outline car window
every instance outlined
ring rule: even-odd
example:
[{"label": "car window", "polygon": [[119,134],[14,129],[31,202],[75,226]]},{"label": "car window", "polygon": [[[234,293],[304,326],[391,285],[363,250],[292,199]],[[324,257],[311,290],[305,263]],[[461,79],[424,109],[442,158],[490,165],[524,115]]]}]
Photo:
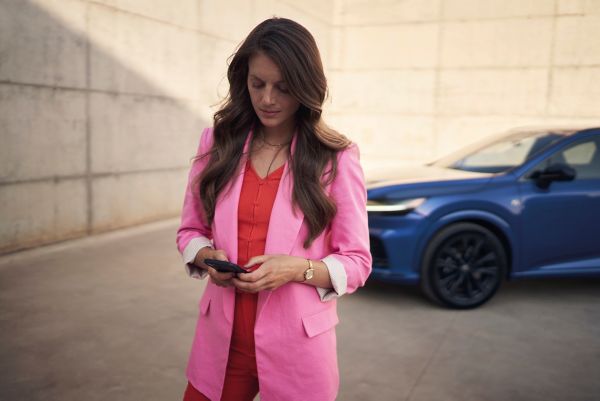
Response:
[{"label": "car window", "polygon": [[597,149],[596,142],[590,141],[578,144],[570,148],[563,152],[564,158],[568,164],[573,165],[581,165],[590,164],[592,160]]},{"label": "car window", "polygon": [[575,169],[576,173],[576,179],[600,179],[600,138],[589,138],[578,142],[577,142],[554,154],[539,165],[534,171],[538,169],[543,169],[553,164],[560,163],[566,164]]},{"label": "car window", "polygon": [[564,137],[565,133],[559,132],[537,131],[535,132],[527,132],[500,138],[476,147],[469,147],[462,151],[457,152],[439,160],[432,165],[467,171],[489,173],[499,173],[521,165],[545,148],[549,146]]},{"label": "car window", "polygon": [[496,166],[517,166],[523,163],[537,139],[529,137],[516,140],[497,143],[463,159],[460,163],[460,166],[468,170],[475,168],[482,168]]}]

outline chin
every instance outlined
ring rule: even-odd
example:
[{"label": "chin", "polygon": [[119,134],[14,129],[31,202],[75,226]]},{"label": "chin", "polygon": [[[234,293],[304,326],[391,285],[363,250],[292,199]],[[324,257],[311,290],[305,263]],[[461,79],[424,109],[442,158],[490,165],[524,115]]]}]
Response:
[{"label": "chin", "polygon": [[275,128],[283,124],[283,122],[278,119],[277,120],[273,119],[262,119],[261,117],[260,121],[263,126],[271,128]]}]

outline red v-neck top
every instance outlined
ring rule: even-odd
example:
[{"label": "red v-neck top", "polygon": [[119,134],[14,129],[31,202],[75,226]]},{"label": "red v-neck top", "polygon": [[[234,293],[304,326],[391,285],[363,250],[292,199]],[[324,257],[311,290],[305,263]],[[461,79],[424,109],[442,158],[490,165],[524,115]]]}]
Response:
[{"label": "red v-neck top", "polygon": [[[264,254],[267,234],[271,213],[281,177],[284,169],[284,165],[273,171],[266,178],[261,178],[256,172],[249,158],[245,166],[245,171],[240,196],[238,208],[238,265],[244,266],[251,257]],[[256,269],[258,265],[254,265],[250,270]]]},{"label": "red v-neck top", "polygon": [[[244,266],[251,257],[264,254],[267,234],[271,213],[281,177],[284,169],[283,165],[264,178],[259,177],[253,167],[250,158],[246,163],[238,207],[238,264]],[[229,380],[236,375],[229,374],[229,369],[235,369],[238,376],[240,369],[255,378],[258,374],[256,369],[254,334],[254,329],[258,298],[258,293],[250,293],[236,289],[233,327],[225,386],[234,386],[236,382]],[[248,270],[256,270],[260,265],[255,265]]]}]

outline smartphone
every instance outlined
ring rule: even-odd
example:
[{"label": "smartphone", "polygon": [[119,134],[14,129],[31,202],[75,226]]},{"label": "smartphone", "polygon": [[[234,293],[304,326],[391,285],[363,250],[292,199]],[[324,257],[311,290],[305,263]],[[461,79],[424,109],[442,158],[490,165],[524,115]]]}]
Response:
[{"label": "smartphone", "polygon": [[247,271],[238,265],[227,261],[223,261],[214,259],[210,259],[206,258],[208,259],[204,259],[204,263],[222,273],[247,273]]}]

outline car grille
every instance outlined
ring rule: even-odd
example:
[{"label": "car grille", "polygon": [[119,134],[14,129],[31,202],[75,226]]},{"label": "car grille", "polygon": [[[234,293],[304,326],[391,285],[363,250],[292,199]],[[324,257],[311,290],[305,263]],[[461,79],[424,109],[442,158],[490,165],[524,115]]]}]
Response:
[{"label": "car grille", "polygon": [[372,255],[373,261],[373,265],[382,268],[387,268],[389,267],[387,255],[385,251],[385,248],[382,241],[378,238],[374,237],[370,237],[370,250]]}]

